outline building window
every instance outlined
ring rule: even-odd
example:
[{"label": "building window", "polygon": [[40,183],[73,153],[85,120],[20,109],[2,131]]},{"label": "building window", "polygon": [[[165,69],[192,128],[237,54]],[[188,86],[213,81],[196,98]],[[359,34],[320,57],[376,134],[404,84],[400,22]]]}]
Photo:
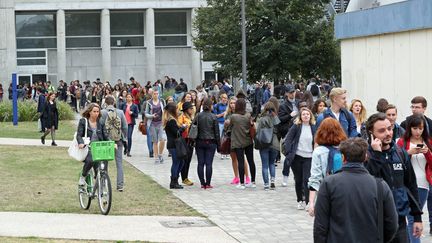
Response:
[{"label": "building window", "polygon": [[111,46],[116,47],[144,46],[144,16],[143,12],[111,12],[110,17]]},{"label": "building window", "polygon": [[184,11],[180,12],[155,12],[155,46],[187,46],[187,35],[188,31],[187,24],[187,12]]},{"label": "building window", "polygon": [[17,49],[42,48],[56,48],[56,22],[55,13],[29,12],[21,13],[17,12],[15,16],[16,24],[16,39]]},{"label": "building window", "polygon": [[66,30],[66,48],[94,47],[100,47],[100,13],[92,12],[69,12],[65,14]]}]

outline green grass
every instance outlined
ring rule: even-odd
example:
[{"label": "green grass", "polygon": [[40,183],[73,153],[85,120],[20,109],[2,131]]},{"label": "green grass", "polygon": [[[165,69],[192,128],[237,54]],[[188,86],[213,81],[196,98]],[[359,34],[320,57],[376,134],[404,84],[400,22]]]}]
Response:
[{"label": "green grass", "polygon": [[[11,122],[0,122],[0,137],[20,138],[39,139],[42,134],[38,132],[38,128],[37,121],[33,122],[18,122],[18,126],[14,126]],[[73,136],[76,131],[77,127],[74,122],[75,121],[68,120],[64,121],[59,121],[59,126],[56,132],[56,140],[72,140]],[[50,138],[50,135],[47,136]]]},{"label": "green grass", "polygon": [[[47,239],[35,237],[0,237],[0,242],[11,243],[62,243],[80,243],[84,242],[95,243],[118,243],[135,242],[133,241],[107,241],[87,240],[82,240],[62,239]],[[148,242],[144,241],[144,243]]]},{"label": "green grass", "polygon": [[[0,202],[0,211],[44,212],[59,213],[83,213],[100,214],[96,201],[93,201],[89,211],[82,210],[79,205],[77,189],[78,176],[83,164],[73,160],[68,157],[66,148],[19,146],[0,146],[0,177],[2,181],[0,188],[1,193]],[[113,197],[110,215],[155,215],[178,216],[201,216],[198,212],[185,204],[150,178],[139,171],[124,161],[125,189],[124,193],[113,190]],[[110,162],[109,170],[112,183],[114,190],[116,183],[116,170],[114,162]]]}]

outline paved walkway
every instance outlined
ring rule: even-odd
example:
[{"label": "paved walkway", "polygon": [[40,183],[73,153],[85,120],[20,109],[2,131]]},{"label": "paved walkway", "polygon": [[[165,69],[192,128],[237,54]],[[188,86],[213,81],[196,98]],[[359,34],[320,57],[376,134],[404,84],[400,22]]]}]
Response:
[{"label": "paved walkway", "polygon": [[105,240],[116,241],[120,240],[129,241],[173,242],[212,242],[216,243],[223,242],[237,242],[217,226],[211,225],[204,227],[170,228],[163,225],[178,222],[201,222],[206,219],[198,217],[177,217],[155,216],[106,216],[94,214],[68,214],[48,213],[0,212],[0,236],[53,238],[58,239]]}]

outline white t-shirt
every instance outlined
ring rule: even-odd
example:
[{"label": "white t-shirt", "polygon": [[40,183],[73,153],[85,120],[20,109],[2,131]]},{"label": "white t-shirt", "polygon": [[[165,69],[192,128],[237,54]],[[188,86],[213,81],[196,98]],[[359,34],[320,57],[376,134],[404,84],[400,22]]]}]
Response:
[{"label": "white t-shirt", "polygon": [[301,133],[297,149],[296,154],[304,158],[312,158],[313,147],[312,145],[313,137],[310,125],[305,125],[303,124],[301,129]]},{"label": "white t-shirt", "polygon": [[340,110],[338,113],[335,113],[332,109],[331,111],[335,117],[338,122],[339,120],[340,114]]},{"label": "white t-shirt", "polygon": [[[426,164],[427,162],[425,157],[424,154],[420,153],[419,154],[415,154],[411,156],[411,163],[413,167],[416,176],[417,184],[418,188],[429,189],[429,184],[426,178],[426,170],[425,172]],[[416,147],[416,144],[410,143],[410,148],[415,147]]]}]

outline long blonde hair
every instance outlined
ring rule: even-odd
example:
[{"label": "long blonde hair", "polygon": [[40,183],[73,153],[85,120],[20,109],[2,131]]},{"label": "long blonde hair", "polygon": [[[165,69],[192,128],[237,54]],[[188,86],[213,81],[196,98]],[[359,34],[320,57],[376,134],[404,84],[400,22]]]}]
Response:
[{"label": "long blonde hair", "polygon": [[228,106],[226,111],[225,118],[229,115],[233,114],[234,112],[231,108],[231,104],[230,106],[231,101],[232,101],[236,102],[237,100],[238,99],[234,96],[233,96],[229,99],[228,104]]},{"label": "long blonde hair", "polygon": [[367,114],[366,109],[361,100],[357,99],[353,99],[349,109],[352,113],[353,111],[353,107],[356,102],[359,102],[361,106],[361,110],[359,116],[359,123],[363,123],[366,122],[367,118]]},{"label": "long blonde hair", "polygon": [[301,108],[297,116],[294,121],[294,124],[299,125],[301,125],[303,121],[301,119],[301,115],[303,111],[305,111],[309,112],[310,116],[310,119],[309,124],[311,125],[315,125],[316,121],[315,122],[315,118],[311,110],[305,107],[304,107],[302,108]]}]

